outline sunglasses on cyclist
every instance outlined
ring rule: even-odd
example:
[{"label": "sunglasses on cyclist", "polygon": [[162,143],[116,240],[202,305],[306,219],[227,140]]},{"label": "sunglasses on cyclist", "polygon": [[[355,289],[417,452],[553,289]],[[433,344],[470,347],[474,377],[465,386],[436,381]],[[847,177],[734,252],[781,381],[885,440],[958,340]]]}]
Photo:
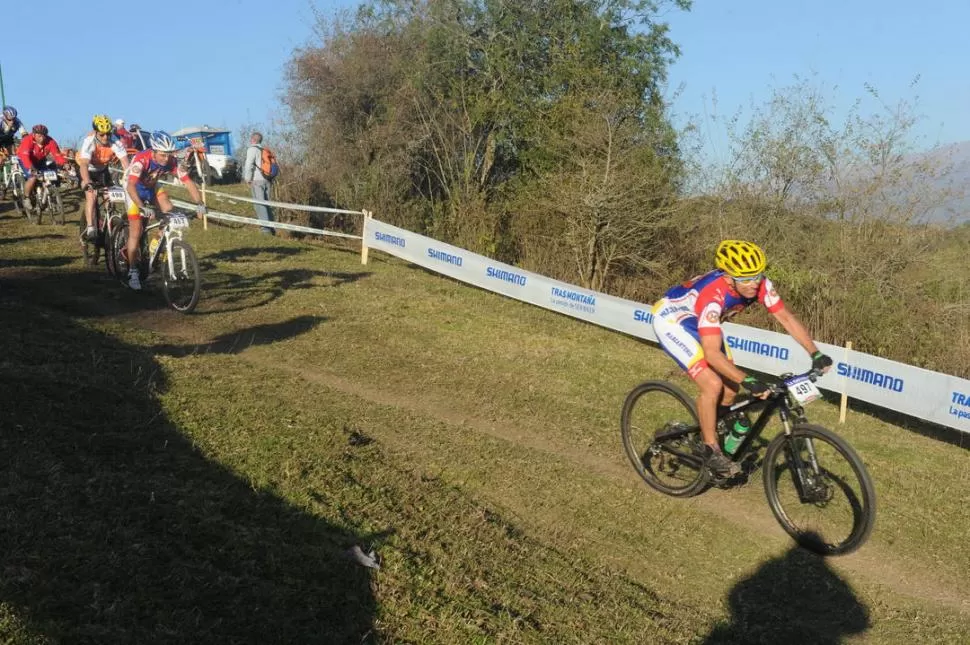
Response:
[{"label": "sunglasses on cyclist", "polygon": [[738,283],[751,283],[760,282],[764,278],[764,274],[756,274],[758,275],[743,277],[733,277],[734,281]]}]

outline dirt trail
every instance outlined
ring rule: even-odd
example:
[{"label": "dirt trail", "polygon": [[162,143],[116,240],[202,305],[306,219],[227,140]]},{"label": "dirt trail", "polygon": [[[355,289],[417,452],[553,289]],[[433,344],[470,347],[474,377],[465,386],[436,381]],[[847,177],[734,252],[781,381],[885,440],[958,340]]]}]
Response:
[{"label": "dirt trail", "polygon": [[[309,382],[381,405],[394,407],[451,424],[471,429],[479,433],[567,460],[579,467],[616,482],[619,489],[629,487],[632,475],[624,463],[594,455],[579,448],[532,434],[517,424],[481,419],[456,409],[453,399],[431,392],[423,392],[420,399],[408,394],[348,379],[321,368],[285,365],[269,358],[265,352],[248,350],[236,355],[239,359],[261,368],[281,371]],[[899,555],[871,542],[855,554],[826,560],[835,569],[887,588],[897,594],[951,610],[970,616],[970,590],[944,581],[945,576],[926,568],[925,563],[900,559]],[[706,514],[713,514],[747,529],[766,535],[785,536],[784,532],[769,514],[745,504],[725,504],[722,496],[731,494],[711,489],[706,494],[680,502],[699,506]],[[184,342],[190,340],[168,325],[158,325],[154,331]],[[144,319],[143,324],[154,327],[150,321]]]},{"label": "dirt trail", "polygon": [[[563,444],[558,446],[545,437],[541,438],[498,422],[480,420],[455,410],[453,401],[432,398],[426,392],[419,401],[410,396],[346,379],[320,369],[288,367],[263,359],[256,351],[240,356],[243,360],[262,367],[272,367],[303,379],[377,404],[395,407],[451,424],[467,427],[483,434],[567,460],[582,468],[617,482],[619,488],[628,486],[632,477],[630,468],[614,460],[605,459]],[[942,606],[970,616],[970,590],[942,582],[939,575],[915,562],[901,562],[898,555],[873,544],[868,544],[854,554],[826,560],[835,568],[888,588],[900,595]],[[769,514],[758,512],[743,504],[724,504],[722,496],[728,493],[712,489],[706,493],[682,502],[701,506],[704,511],[766,535],[782,536],[786,534]]]}]

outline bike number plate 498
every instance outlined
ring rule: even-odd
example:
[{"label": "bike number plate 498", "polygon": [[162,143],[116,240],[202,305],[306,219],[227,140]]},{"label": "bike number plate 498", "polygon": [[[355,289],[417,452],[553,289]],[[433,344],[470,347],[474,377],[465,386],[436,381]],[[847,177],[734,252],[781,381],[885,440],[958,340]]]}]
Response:
[{"label": "bike number plate 498", "polygon": [[119,187],[120,188],[112,188],[108,190],[108,197],[110,201],[116,203],[125,201],[125,194],[124,189]]},{"label": "bike number plate 498", "polygon": [[57,175],[56,171],[49,170],[45,170],[43,174],[45,178],[46,179],[52,181],[56,180],[57,176]]},{"label": "bike number plate 498", "polygon": [[177,230],[189,228],[189,222],[188,218],[178,215],[174,215],[169,220],[169,227],[173,230]]},{"label": "bike number plate 498", "polygon": [[785,383],[789,391],[800,405],[805,405],[821,397],[821,394],[815,384],[807,376],[799,376],[786,379]]}]

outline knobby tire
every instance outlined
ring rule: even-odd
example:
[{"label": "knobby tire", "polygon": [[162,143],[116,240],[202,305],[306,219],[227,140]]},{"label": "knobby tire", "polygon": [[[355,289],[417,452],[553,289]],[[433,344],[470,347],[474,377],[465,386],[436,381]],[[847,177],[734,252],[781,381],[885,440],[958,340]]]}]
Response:
[{"label": "knobby tire", "polygon": [[[702,492],[707,486],[709,479],[709,470],[702,465],[700,457],[693,455],[693,449],[700,443],[699,430],[695,430],[681,437],[657,442],[653,438],[657,431],[669,429],[673,421],[696,429],[699,423],[694,400],[674,384],[662,381],[647,381],[634,388],[626,398],[621,415],[621,435],[625,451],[635,470],[645,482],[657,491],[673,497],[690,497]],[[677,481],[677,485],[661,479],[661,475]],[[651,394],[645,403],[642,398]],[[652,406],[655,410],[645,409]]]},{"label": "knobby tire", "polygon": [[[824,427],[808,424],[801,424],[793,427],[791,435],[779,434],[769,445],[765,454],[763,469],[764,485],[769,506],[777,520],[789,535],[805,548],[821,555],[840,555],[852,552],[865,543],[872,531],[876,515],[876,497],[873,483],[862,461],[852,447],[840,436]],[[829,446],[834,452],[818,462],[821,475],[815,478],[825,483],[820,489],[828,490],[831,495],[830,501],[804,501],[795,497],[798,491],[796,463],[814,477],[809,463],[803,460],[802,450],[810,441],[818,454],[820,446]],[[834,506],[829,517],[847,516],[851,512],[851,522],[845,521],[839,524],[851,524],[851,528],[834,536],[817,522],[807,522],[815,526],[801,526],[793,518],[794,514],[813,513],[820,516],[830,506]],[[779,488],[784,488],[788,500],[783,500]],[[844,473],[834,472],[842,464]]]}]

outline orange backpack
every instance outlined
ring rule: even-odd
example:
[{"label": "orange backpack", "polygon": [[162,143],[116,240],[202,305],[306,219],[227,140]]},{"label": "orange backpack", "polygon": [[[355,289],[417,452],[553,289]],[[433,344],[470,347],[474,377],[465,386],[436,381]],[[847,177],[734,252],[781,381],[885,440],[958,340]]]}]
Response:
[{"label": "orange backpack", "polygon": [[279,168],[275,154],[268,147],[261,147],[261,156],[259,168],[261,173],[266,180],[273,180],[279,175]]}]

